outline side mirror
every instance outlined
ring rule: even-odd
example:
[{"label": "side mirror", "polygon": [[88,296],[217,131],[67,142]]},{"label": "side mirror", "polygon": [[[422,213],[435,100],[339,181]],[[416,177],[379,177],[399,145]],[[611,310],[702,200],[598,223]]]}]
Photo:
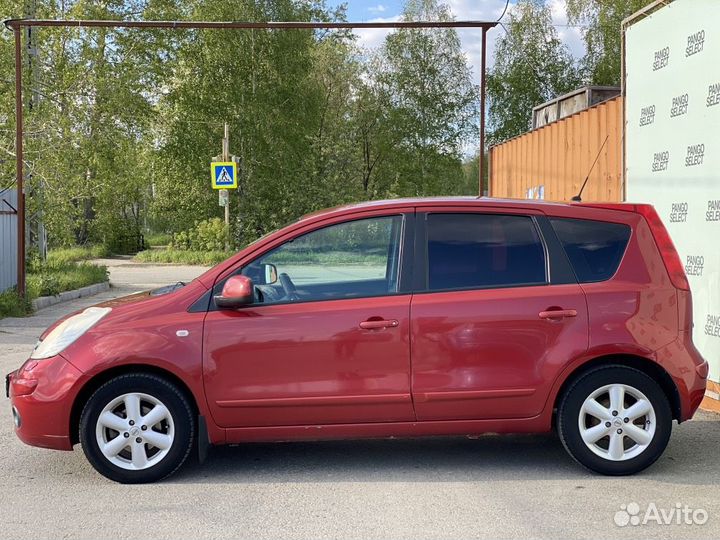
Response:
[{"label": "side mirror", "polygon": [[278,280],[278,274],[276,266],[273,264],[268,263],[264,263],[262,266],[264,269],[265,282],[263,283],[266,285],[270,285],[276,283]]},{"label": "side mirror", "polygon": [[252,304],[254,300],[254,287],[252,281],[249,277],[242,275],[235,275],[228,278],[223,287],[221,295],[214,296],[215,303],[219,308],[228,309],[235,309],[247,305]]}]

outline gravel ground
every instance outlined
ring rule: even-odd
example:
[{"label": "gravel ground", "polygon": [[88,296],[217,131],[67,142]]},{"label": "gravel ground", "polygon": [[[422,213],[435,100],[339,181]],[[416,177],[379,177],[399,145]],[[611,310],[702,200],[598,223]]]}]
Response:
[{"label": "gravel ground", "polygon": [[[472,440],[460,438],[244,445],[213,449],[205,465],[190,464],[169,480],[157,485],[125,486],[111,483],[94,472],[80,451],[56,452],[24,446],[13,434],[9,406],[0,407],[0,538],[128,538],[415,538],[717,538],[720,534],[720,461],[716,450],[720,439],[720,416],[702,411],[693,421],[675,427],[670,446],[658,463],[645,473],[630,478],[607,478],[593,475],[573,464],[554,435],[512,436],[485,436]],[[4,373],[16,368],[25,359],[40,332],[62,314],[116,296],[180,280],[190,280],[204,270],[198,267],[142,265],[110,260],[113,289],[100,295],[50,307],[26,319],[0,320],[0,371]],[[647,524],[617,526],[630,518],[621,505],[637,503],[641,520],[650,504],[667,513],[679,505],[706,511],[706,524]]]}]

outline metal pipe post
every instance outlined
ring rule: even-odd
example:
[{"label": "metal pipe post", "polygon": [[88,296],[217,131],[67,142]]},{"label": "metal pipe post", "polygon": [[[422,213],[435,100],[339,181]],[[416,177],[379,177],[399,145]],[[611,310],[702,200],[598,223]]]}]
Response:
[{"label": "metal pipe post", "polygon": [[482,39],[481,67],[480,98],[480,145],[478,162],[479,168],[479,196],[483,195],[483,173],[485,162],[485,140],[486,88],[486,27],[482,27]]},{"label": "metal pipe post", "polygon": [[15,97],[16,125],[16,164],[17,210],[17,292],[24,299],[26,294],[25,256],[25,211],[24,188],[23,125],[22,62],[22,50],[21,27],[14,27],[15,49]]}]

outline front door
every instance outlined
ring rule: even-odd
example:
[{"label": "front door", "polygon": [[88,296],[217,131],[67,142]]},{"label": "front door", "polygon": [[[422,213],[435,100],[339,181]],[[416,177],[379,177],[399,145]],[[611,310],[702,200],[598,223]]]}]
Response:
[{"label": "front door", "polygon": [[404,293],[400,278],[400,258],[406,219],[402,214],[355,220],[317,229],[263,254],[240,271],[260,283],[267,267],[274,269],[266,275],[278,275],[277,283],[257,285],[257,301],[252,305],[236,310],[211,310],[206,318],[204,338],[204,366],[207,398],[215,421],[222,427],[277,426],[400,421],[415,420],[410,391],[409,322],[410,293]]},{"label": "front door", "polygon": [[562,365],[586,351],[588,344],[588,324],[586,302],[583,292],[577,283],[554,284],[549,275],[549,251],[538,228],[537,216],[488,212],[473,213],[443,212],[418,215],[424,222],[426,279],[423,292],[414,295],[411,306],[412,324],[413,396],[418,420],[441,420],[531,417],[540,413],[545,405],[550,386]]}]

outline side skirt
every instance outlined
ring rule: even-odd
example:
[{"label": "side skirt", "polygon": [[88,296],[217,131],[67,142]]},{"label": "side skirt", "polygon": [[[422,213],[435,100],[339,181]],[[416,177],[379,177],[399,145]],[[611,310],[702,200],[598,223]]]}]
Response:
[{"label": "side skirt", "polygon": [[495,419],[376,423],[286,426],[226,428],[226,443],[295,441],[370,438],[391,438],[431,436],[474,436],[486,433],[539,433],[551,431],[550,417],[545,413],[534,417],[517,419]]}]

